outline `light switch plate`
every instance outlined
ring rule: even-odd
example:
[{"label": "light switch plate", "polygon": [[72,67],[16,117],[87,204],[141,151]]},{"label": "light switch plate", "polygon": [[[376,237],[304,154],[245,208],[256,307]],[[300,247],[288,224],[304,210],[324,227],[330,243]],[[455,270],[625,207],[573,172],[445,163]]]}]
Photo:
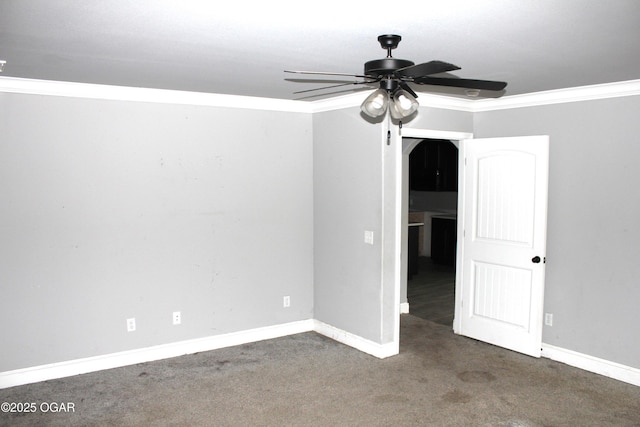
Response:
[{"label": "light switch plate", "polygon": [[374,232],[372,231],[368,231],[368,230],[364,232],[364,241],[365,243],[373,245],[374,243]]}]

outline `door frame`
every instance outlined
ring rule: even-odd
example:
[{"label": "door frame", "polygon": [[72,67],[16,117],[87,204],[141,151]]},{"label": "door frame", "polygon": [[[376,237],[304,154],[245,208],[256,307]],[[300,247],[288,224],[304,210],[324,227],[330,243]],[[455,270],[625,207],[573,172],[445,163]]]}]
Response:
[{"label": "door frame", "polygon": [[[398,240],[397,244],[396,263],[397,269],[395,289],[395,300],[398,304],[398,316],[396,316],[396,332],[397,342],[399,342],[400,313],[405,312],[405,307],[399,302],[404,288],[404,293],[406,297],[407,276],[406,254],[404,250],[408,243],[408,197],[409,155],[411,151],[420,141],[404,141],[404,138],[421,139],[444,139],[458,142],[458,147],[460,151],[460,141],[473,138],[473,133],[467,132],[426,129],[402,128],[397,127],[397,156],[399,165],[396,169],[397,194],[396,201],[396,210],[399,220],[396,224]],[[457,217],[458,232],[457,237],[457,252],[455,285],[456,299],[453,329],[456,334],[459,328],[456,324],[458,310],[459,280],[458,280],[460,257],[463,242],[460,230],[462,223],[460,219],[461,212],[458,208]],[[458,204],[460,201],[460,177],[464,168],[458,167],[459,184],[458,195]],[[461,160],[459,155],[459,165]]]}]

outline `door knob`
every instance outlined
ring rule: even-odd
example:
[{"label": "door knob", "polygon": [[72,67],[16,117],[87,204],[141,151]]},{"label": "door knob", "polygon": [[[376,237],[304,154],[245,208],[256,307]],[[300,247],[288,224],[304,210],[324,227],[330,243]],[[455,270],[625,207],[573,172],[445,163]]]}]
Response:
[{"label": "door knob", "polygon": [[541,259],[539,256],[536,256],[532,258],[532,262],[535,263],[540,263]]}]

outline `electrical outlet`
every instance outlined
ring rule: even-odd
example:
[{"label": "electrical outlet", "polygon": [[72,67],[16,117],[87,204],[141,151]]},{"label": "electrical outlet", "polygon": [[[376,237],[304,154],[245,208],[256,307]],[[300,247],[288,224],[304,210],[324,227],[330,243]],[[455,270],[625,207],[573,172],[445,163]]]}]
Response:
[{"label": "electrical outlet", "polygon": [[286,307],[290,307],[290,296],[284,296],[283,299],[283,307],[288,308]]},{"label": "electrical outlet", "polygon": [[130,332],[132,332],[136,330],[136,323],[135,318],[130,318],[126,320],[127,327],[127,331]]},{"label": "electrical outlet", "polygon": [[172,315],[173,325],[177,325],[181,324],[181,312],[177,311],[175,313],[174,311]]},{"label": "electrical outlet", "polygon": [[551,313],[545,313],[544,320],[545,325],[550,326],[554,325],[553,324],[553,314]]}]

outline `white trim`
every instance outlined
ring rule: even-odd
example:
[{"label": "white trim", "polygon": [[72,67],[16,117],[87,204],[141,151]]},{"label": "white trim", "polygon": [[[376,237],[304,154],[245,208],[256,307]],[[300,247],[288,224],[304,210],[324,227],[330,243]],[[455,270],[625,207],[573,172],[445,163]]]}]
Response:
[{"label": "white trim", "polygon": [[400,314],[408,314],[410,313],[410,309],[409,302],[405,302],[400,304]]},{"label": "white trim", "polygon": [[233,346],[300,333],[314,331],[314,320],[306,320],[236,332],[209,337],[178,342],[109,354],[3,372],[0,372],[0,389],[53,379],[60,378],[158,360]]},{"label": "white trim", "polygon": [[640,95],[640,80],[633,80],[629,81],[619,82],[553,90],[520,95],[507,96],[502,98],[492,99],[485,99],[473,101],[472,112],[479,112],[537,106],[573,102],[596,100],[628,96]]},{"label": "white trim", "polygon": [[[422,138],[445,139],[454,141],[458,141],[459,159],[463,159],[463,153],[461,141],[473,138],[473,133],[456,131],[447,131],[428,129],[417,129],[404,127],[402,130],[402,138]],[[456,301],[453,329],[456,334],[459,334],[460,327],[456,327],[456,321],[460,318],[458,304],[461,303],[461,294],[460,290],[461,278],[461,269],[460,265],[456,265],[455,291]],[[460,197],[463,193],[463,188],[459,183],[458,214],[458,227],[460,228],[462,224],[461,218],[464,212]],[[459,230],[457,236],[458,263],[461,260],[460,253],[463,243],[463,233]],[[459,166],[458,171],[459,175],[458,180],[460,184],[464,169]],[[408,194],[407,189],[403,187],[401,191],[403,195]],[[405,227],[401,227],[401,233],[408,233]],[[409,313],[409,302],[406,303],[406,313]],[[402,174],[402,168],[400,168],[399,174]],[[403,305],[401,303],[401,313],[403,309]],[[402,199],[398,203],[403,204]],[[402,179],[402,176],[395,178]],[[399,286],[403,285],[400,282]]]},{"label": "white trim", "polygon": [[640,369],[627,366],[588,355],[543,343],[542,346],[542,356],[568,365],[611,378],[634,385],[640,386]]},{"label": "white trim", "polygon": [[[395,174],[395,194],[394,207],[395,213],[394,217],[395,227],[394,232],[395,236],[394,273],[393,303],[394,313],[394,342],[399,347],[400,335],[401,331],[400,318],[401,313],[400,306],[400,299],[402,275],[402,247],[403,211],[403,206],[402,201],[404,200],[403,191],[403,146],[401,132],[399,125],[396,129],[396,134],[393,141],[395,162],[394,170]],[[384,257],[386,247],[383,247],[381,251]]]},{"label": "white trim", "polygon": [[196,339],[85,358],[19,369],[10,371],[0,372],[0,389],[93,372],[186,355],[296,334],[313,331],[364,352],[379,358],[390,357],[399,353],[399,343],[379,344],[316,320],[309,319],[300,321]]},{"label": "white trim", "polygon": [[[0,77],[0,92],[96,99],[161,103],[219,107],[307,113],[315,113],[359,106],[370,92],[366,91],[314,101],[287,100],[281,99],[158,89],[43,80],[8,77]],[[479,112],[602,99],[618,97],[640,95],[640,80],[626,81],[562,89],[487,99],[470,99],[433,94],[420,94],[420,103],[423,107],[447,109],[470,112]]]},{"label": "white trim", "polygon": [[[640,95],[640,79],[626,81],[567,88],[516,95],[506,96],[499,98],[471,99],[441,95],[420,93],[419,103],[423,107],[447,109],[469,112],[481,112],[506,109],[528,107],[573,102],[586,101]],[[362,92],[353,94],[312,102],[312,112],[328,111],[348,107],[359,106],[362,101],[370,92]],[[408,128],[404,127],[403,133],[407,132]]]},{"label": "white trim", "polygon": [[104,85],[16,78],[10,77],[0,77],[0,92],[93,99],[159,103],[232,108],[265,110],[272,111],[312,113],[311,103],[300,101],[288,100],[232,95],[205,93],[171,90]]},{"label": "white trim", "polygon": [[476,100],[449,96],[431,94],[427,93],[421,93],[418,102],[423,107],[446,109],[460,111],[471,112],[475,112],[475,104]]},{"label": "white trim", "polygon": [[314,331],[320,334],[328,337],[334,340],[379,358],[385,358],[399,354],[399,344],[396,342],[385,344],[379,344],[343,330],[337,328],[320,321],[314,319]]},{"label": "white trim", "polygon": [[[506,96],[499,98],[471,99],[432,94],[420,94],[419,103],[423,107],[446,109],[469,112],[479,112],[565,103],[572,102],[586,101],[628,96],[640,95],[640,79],[627,81],[568,88],[517,95]],[[370,92],[362,92],[353,94],[312,102],[312,112],[329,111],[349,107],[359,106],[361,102]],[[407,132],[408,128],[404,127],[403,133]]]},{"label": "white trim", "polygon": [[[380,234],[381,238],[380,251],[380,269],[379,273],[380,281],[379,304],[379,311],[382,316],[379,327],[379,335],[381,342],[384,338],[385,318],[385,297],[387,297],[384,291],[386,269],[385,260],[385,250],[388,246],[386,233],[387,229],[385,222],[387,215],[385,207],[387,203],[386,194],[387,196],[386,187],[387,182],[384,177],[387,169],[387,150],[385,149],[391,141],[391,129],[390,115],[386,114],[387,119],[384,126],[379,127],[381,131],[380,140],[380,148],[381,162],[380,173],[383,178],[381,182],[380,191],[382,195],[380,209],[382,213],[381,230]],[[394,314],[392,318],[393,326],[393,341],[399,343],[399,312],[395,312],[397,307],[394,301]],[[398,281],[394,279],[394,289],[392,297],[399,303],[399,292],[395,290],[396,285]],[[398,270],[399,265],[396,261],[397,257],[394,255],[392,271]]]},{"label": "white trim", "polygon": [[[317,320],[308,319],[301,321],[197,339],[80,359],[8,371],[0,373],[0,389],[109,369],[228,347],[301,333],[313,331],[376,357],[384,358],[399,354],[398,343],[379,344]],[[541,356],[546,358],[634,385],[640,386],[640,369],[635,368],[543,343]],[[402,303],[401,307],[405,304],[408,312],[408,303]]]},{"label": "white trim", "polygon": [[[118,86],[60,81],[54,81],[8,77],[0,77],[0,92],[106,100],[163,103],[185,105],[220,107],[308,113],[316,113],[354,107],[359,107],[363,100],[368,95],[368,91],[313,101],[290,100],[233,95],[135,87]],[[434,95],[429,95],[429,107],[468,110],[465,106],[469,101]]]},{"label": "white trim", "polygon": [[365,91],[341,96],[308,102],[311,108],[311,112],[315,113],[338,110],[345,108],[359,107],[363,101],[370,92],[368,91]]},{"label": "white trim", "polygon": [[438,130],[424,129],[416,129],[407,127],[403,127],[401,136],[404,138],[420,138],[443,139],[455,140],[472,139],[474,134],[469,132],[449,131]]}]

